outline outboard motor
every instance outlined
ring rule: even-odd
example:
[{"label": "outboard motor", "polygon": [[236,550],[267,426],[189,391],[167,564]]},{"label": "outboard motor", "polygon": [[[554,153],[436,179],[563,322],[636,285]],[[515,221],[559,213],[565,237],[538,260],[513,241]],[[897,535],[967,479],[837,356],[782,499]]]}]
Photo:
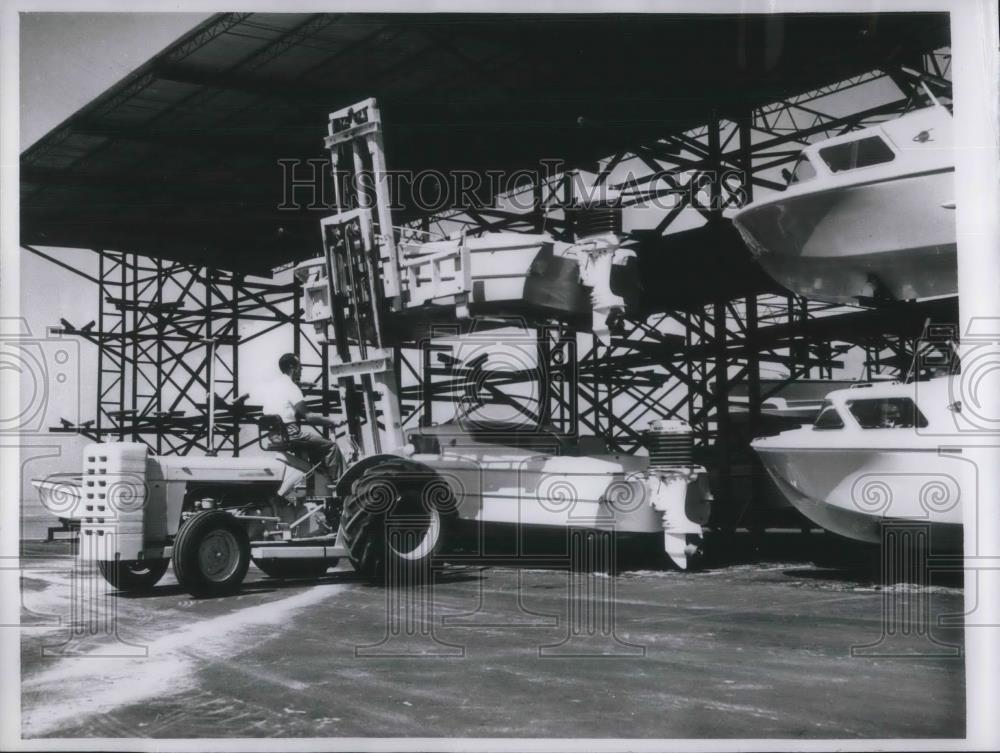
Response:
[{"label": "outboard motor", "polygon": [[665,552],[680,569],[694,568],[703,555],[702,525],[708,522],[712,497],[709,489],[706,469],[693,463],[693,434],[689,425],[681,420],[660,419],[652,421],[643,435],[643,446],[649,451],[650,467],[644,478],[648,502],[662,514]]},{"label": "outboard motor", "polygon": [[642,444],[649,452],[651,469],[663,471],[670,469],[693,466],[693,450],[694,444],[693,433],[686,421],[659,419],[652,422],[648,428],[642,435]]},{"label": "outboard motor", "polygon": [[567,210],[572,221],[577,240],[568,253],[577,259],[581,283],[590,289],[592,309],[592,331],[604,344],[609,341],[611,331],[617,329],[626,308],[626,300],[614,291],[612,285],[614,266],[623,266],[634,254],[629,250],[621,249],[622,221],[622,204],[620,194],[616,191],[608,191],[602,196],[577,203]]},{"label": "outboard motor", "polygon": [[605,196],[585,202],[578,203],[570,208],[574,232],[578,240],[610,234],[621,237],[623,228],[622,216],[623,212],[620,194],[616,191],[609,191]]}]

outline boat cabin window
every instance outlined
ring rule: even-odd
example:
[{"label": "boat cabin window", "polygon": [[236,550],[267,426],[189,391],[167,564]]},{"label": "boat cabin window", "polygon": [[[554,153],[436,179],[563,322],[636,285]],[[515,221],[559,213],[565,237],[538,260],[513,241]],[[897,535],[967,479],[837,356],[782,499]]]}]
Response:
[{"label": "boat cabin window", "polygon": [[816,175],[816,171],[807,156],[803,155],[798,158],[794,167],[788,180],[789,185],[806,181],[812,178]]},{"label": "boat cabin window", "polygon": [[822,148],[818,152],[833,173],[890,162],[895,158],[895,154],[889,146],[877,135]]},{"label": "boat cabin window", "polygon": [[814,422],[813,429],[818,430],[844,429],[844,423],[836,409],[829,401],[825,401],[821,410]]},{"label": "boat cabin window", "polygon": [[910,398],[874,398],[848,401],[847,405],[851,413],[863,429],[898,428],[923,428],[928,425],[927,420]]}]

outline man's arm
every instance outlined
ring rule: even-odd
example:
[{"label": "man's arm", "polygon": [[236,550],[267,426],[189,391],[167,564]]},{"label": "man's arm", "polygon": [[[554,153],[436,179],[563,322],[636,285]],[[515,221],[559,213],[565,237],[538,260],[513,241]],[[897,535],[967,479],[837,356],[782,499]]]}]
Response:
[{"label": "man's arm", "polygon": [[332,429],[336,429],[343,425],[344,422],[337,422],[321,414],[309,412],[304,400],[298,402],[294,405],[294,409],[296,417],[300,422],[315,426],[326,426]]}]

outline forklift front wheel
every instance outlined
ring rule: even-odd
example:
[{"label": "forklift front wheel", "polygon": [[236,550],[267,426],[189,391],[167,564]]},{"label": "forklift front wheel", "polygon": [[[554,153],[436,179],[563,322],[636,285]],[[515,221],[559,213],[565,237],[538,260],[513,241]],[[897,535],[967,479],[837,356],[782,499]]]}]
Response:
[{"label": "forklift front wheel", "polygon": [[180,586],[195,596],[218,596],[236,592],[245,577],[251,560],[249,538],[243,525],[227,512],[220,510],[210,510],[197,513],[183,523],[174,539],[173,562],[174,571]]},{"label": "forklift front wheel", "polygon": [[353,483],[351,492],[344,500],[341,528],[353,567],[372,582],[388,584],[390,572],[407,583],[420,582],[430,575],[429,564],[445,537],[446,513],[453,507],[448,488],[434,474],[410,465],[393,463],[369,468],[364,475]]},{"label": "forklift front wheel", "polygon": [[126,592],[142,593],[151,590],[159,581],[165,573],[170,561],[166,559],[158,559],[139,561],[125,561],[117,560],[111,561],[98,561],[98,567],[105,580],[117,589]]}]

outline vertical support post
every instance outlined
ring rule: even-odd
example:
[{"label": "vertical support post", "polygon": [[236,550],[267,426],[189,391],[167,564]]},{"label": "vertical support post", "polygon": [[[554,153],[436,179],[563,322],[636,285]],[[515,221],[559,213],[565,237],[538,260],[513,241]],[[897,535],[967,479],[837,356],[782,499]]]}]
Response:
[{"label": "vertical support post", "polygon": [[612,419],[614,415],[614,400],[615,396],[614,385],[613,370],[614,366],[612,353],[614,345],[612,340],[612,343],[603,347],[601,363],[601,380],[605,386],[605,402],[604,411],[606,419],[607,432],[616,446],[620,446],[614,437],[615,429],[615,425]]},{"label": "vertical support post", "polygon": [[206,342],[207,380],[207,398],[208,424],[206,445],[207,449],[206,454],[210,456],[216,455],[215,442],[215,401],[216,371],[215,366],[217,342],[209,338]]},{"label": "vertical support post", "polygon": [[[809,364],[812,357],[810,350],[810,345],[807,340],[803,340],[801,346],[801,358],[805,366],[804,376],[807,380],[812,377],[812,366]],[[809,319],[809,305],[807,300],[803,298],[799,301],[800,320],[804,323]]]},{"label": "vertical support post", "polygon": [[794,376],[798,365],[799,348],[794,326],[796,321],[795,304],[794,296],[790,295],[786,297],[787,307],[787,322],[791,329],[791,336],[789,337],[788,356],[788,363],[789,373]]},{"label": "vertical support post", "polygon": [[106,288],[105,290],[106,258],[103,250],[98,250],[99,265],[98,278],[98,326],[101,330],[98,335],[98,344],[97,393],[97,410],[95,435],[97,442],[103,442],[104,412],[102,405],[104,392],[104,362],[106,358],[103,328],[105,309]]},{"label": "vertical support post", "polygon": [[579,394],[578,343],[577,330],[573,327],[564,327],[561,334],[561,350],[565,355],[563,362],[565,369],[562,381],[566,405],[566,415],[563,424],[567,432],[575,436],[579,434],[579,407],[578,398]]},{"label": "vertical support post", "polygon": [[[127,336],[128,326],[127,311],[124,307],[120,308],[120,337],[119,352],[120,360],[119,387],[118,391],[119,441],[125,442],[125,432],[126,422],[124,413],[125,409],[126,371]],[[120,272],[120,283],[119,306],[123,307],[127,293],[127,253],[122,251],[119,258]]]},{"label": "vertical support post", "polygon": [[[545,355],[547,366],[547,417],[560,432],[574,437],[578,432],[578,411],[577,407],[578,391],[576,368],[576,331],[559,323],[545,329]],[[552,405],[556,401],[555,412]]]},{"label": "vertical support post", "polygon": [[164,357],[163,339],[165,330],[163,304],[165,273],[162,259],[156,258],[156,266],[157,284],[156,295],[157,309],[155,314],[156,320],[156,354],[155,383],[156,391],[154,409],[157,420],[157,429],[155,439],[155,447],[157,454],[161,454],[163,450],[163,427],[160,422],[164,420],[162,416],[163,404],[163,393],[165,382],[163,369],[158,366],[163,363]]},{"label": "vertical support post", "polygon": [[535,233],[543,233],[545,222],[544,209],[544,181],[540,174],[532,187],[533,194],[532,213],[532,222]]},{"label": "vertical support post", "polygon": [[708,160],[712,171],[712,179],[710,183],[710,223],[714,225],[721,224],[723,219],[722,212],[721,158],[720,122],[717,111],[713,109],[708,126],[708,142],[709,156]]},{"label": "vertical support post", "polygon": [[420,426],[429,427],[433,422],[433,396],[432,347],[432,340],[429,338],[420,342],[421,348],[421,412]]},{"label": "vertical support post", "polygon": [[[301,362],[301,330],[303,322],[302,319],[302,288],[300,283],[293,278],[293,298],[292,302],[293,306],[292,316],[293,338],[293,353]],[[333,300],[330,304],[333,305]]]},{"label": "vertical support post", "polygon": [[743,171],[742,192],[746,204],[753,202],[753,161],[752,138],[752,111],[748,111],[740,116],[738,123],[740,148],[741,155],[740,162]]},{"label": "vertical support post", "polygon": [[[759,351],[757,341],[758,321],[757,298],[755,294],[746,298],[745,326],[746,330],[748,400],[748,433],[751,438],[756,437],[760,429],[761,417],[761,395]],[[751,510],[759,508],[763,493],[763,479],[759,473],[755,472],[755,466],[751,463],[751,498],[749,506]],[[751,520],[751,528],[756,534],[764,527],[755,520]]]},{"label": "vertical support post", "polygon": [[694,365],[689,355],[693,346],[692,325],[693,316],[690,312],[684,313],[684,334],[685,346],[683,350],[684,370],[687,382],[684,387],[688,394],[687,407],[687,421],[697,436],[698,428],[694,422],[696,408],[695,407],[695,394],[692,387]]},{"label": "vertical support post", "polygon": [[205,365],[207,369],[206,406],[208,413],[208,424],[206,434],[206,444],[208,454],[213,454],[214,428],[214,348],[212,320],[212,308],[213,304],[212,283],[213,272],[212,268],[205,266],[203,282],[205,298],[204,335],[205,349]]},{"label": "vertical support post", "polygon": [[[756,437],[760,428],[761,408],[760,361],[757,339],[758,325],[758,304],[756,294],[746,297],[745,306],[745,337],[747,348],[748,416],[748,427],[750,438]],[[753,201],[752,111],[748,110],[741,115],[738,120],[740,151],[740,162],[743,173],[742,182],[743,201],[749,203]],[[755,467],[751,463],[750,509],[759,508],[763,493],[763,478],[755,471]],[[751,520],[751,526],[756,535],[764,527],[755,520]]]},{"label": "vertical support post", "polygon": [[730,486],[730,461],[729,457],[730,439],[728,364],[726,347],[727,321],[725,301],[715,301],[713,315],[715,350],[715,404],[717,429],[716,434],[716,446],[718,450],[718,467],[721,480],[720,485],[722,506],[731,503]]},{"label": "vertical support post", "polygon": [[575,218],[573,213],[570,209],[575,198],[574,193],[573,177],[578,172],[566,170],[563,174],[563,212],[565,229],[564,240],[571,243],[575,241]]},{"label": "vertical support post", "polygon": [[[240,398],[239,377],[239,357],[240,343],[238,293],[244,282],[242,275],[233,274],[232,279],[231,293],[232,353],[232,363],[231,367],[232,385],[230,405]],[[240,423],[236,416],[233,416],[233,425],[231,429],[231,439],[233,446],[233,456],[238,458],[240,450]]]},{"label": "vertical support post", "polygon": [[132,334],[130,346],[131,356],[131,397],[130,406],[134,412],[131,424],[131,441],[136,442],[140,441],[136,422],[141,418],[139,411],[139,387],[142,374],[140,362],[144,357],[137,330],[140,321],[148,315],[140,311],[139,263],[136,254],[131,254],[131,279],[132,303],[136,306],[132,310],[131,327],[126,327],[127,331]]},{"label": "vertical support post", "polygon": [[748,376],[749,416],[751,431],[756,428],[760,421],[761,411],[760,363],[757,344],[758,320],[757,295],[753,295],[746,298],[746,310],[745,319],[747,348],[749,353],[747,370]]},{"label": "vertical support post", "polygon": [[550,425],[552,421],[552,414],[551,407],[552,397],[550,393],[552,381],[551,375],[552,363],[552,354],[548,326],[541,326],[536,329],[536,361],[538,370],[539,408],[539,420],[542,425]]}]

